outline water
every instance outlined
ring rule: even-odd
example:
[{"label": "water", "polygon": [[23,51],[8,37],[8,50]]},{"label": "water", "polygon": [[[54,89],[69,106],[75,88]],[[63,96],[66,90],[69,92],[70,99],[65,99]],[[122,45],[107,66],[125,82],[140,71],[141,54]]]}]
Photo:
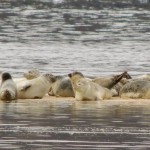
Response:
[{"label": "water", "polygon": [[131,150],[136,149],[141,149],[141,150],[150,148],[150,116],[150,102],[143,104],[143,102],[130,101],[126,101],[120,102],[115,100],[99,102],[75,102],[74,100],[62,99],[60,100],[20,100],[16,103],[1,103],[0,108],[0,133],[1,135],[0,144],[1,149],[43,149],[96,149],[94,150],[102,149],[108,150],[112,149],[116,150],[125,149]]},{"label": "water", "polygon": [[[113,2],[109,0],[97,3],[93,1],[92,6],[87,2],[83,1],[76,1],[76,3],[71,2],[67,4],[62,1],[58,1],[53,4],[50,0],[10,1],[0,1],[0,72],[8,71],[15,77],[20,77],[24,71],[32,68],[36,68],[43,72],[49,72],[55,74],[67,74],[75,70],[81,71],[84,75],[92,76],[116,74],[126,70],[133,76],[146,73],[149,73],[149,66],[150,16],[149,5],[148,1],[125,1]],[[103,102],[75,102],[74,100],[62,99],[60,100],[20,100],[10,103],[0,103],[0,149],[28,150],[33,149],[40,149],[44,150],[49,149],[73,149],[118,150],[122,149],[126,150],[146,150],[150,148],[150,110],[150,103],[146,101],[141,101],[137,102],[133,101],[126,102],[112,100]]]}]

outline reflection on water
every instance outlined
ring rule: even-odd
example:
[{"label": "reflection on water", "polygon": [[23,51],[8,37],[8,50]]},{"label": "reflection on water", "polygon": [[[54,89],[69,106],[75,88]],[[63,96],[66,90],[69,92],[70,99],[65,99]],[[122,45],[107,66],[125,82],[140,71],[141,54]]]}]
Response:
[{"label": "reflection on water", "polygon": [[[99,75],[106,75],[113,74],[127,70],[132,76],[149,72],[149,60],[150,24],[150,5],[149,1],[143,0],[115,0],[117,1],[109,0],[52,0],[8,0],[4,1],[0,1],[0,47],[1,51],[0,58],[0,71],[9,71],[14,76],[21,76],[26,69],[36,68],[43,72],[48,72],[56,74],[67,74],[74,70],[82,71],[86,75],[90,76]],[[120,102],[115,100],[102,102],[76,102],[73,100],[64,100],[28,100],[6,103],[0,102],[0,149],[29,150],[31,149],[42,150],[56,149],[61,150],[73,149],[116,150],[125,149],[132,150],[148,150],[150,147],[150,103],[145,101],[139,102],[132,101],[130,102]]]},{"label": "reflection on water", "polygon": [[0,131],[1,135],[0,144],[1,149],[45,149],[101,149],[141,149],[141,150],[150,148],[150,144],[149,142],[150,138],[149,134],[150,128],[150,103],[142,104],[142,102],[130,101],[125,101],[121,102],[114,100],[99,102],[95,101],[93,102],[85,101],[81,102],[72,100],[67,100],[19,100],[18,102],[6,103],[1,102],[0,109]]}]

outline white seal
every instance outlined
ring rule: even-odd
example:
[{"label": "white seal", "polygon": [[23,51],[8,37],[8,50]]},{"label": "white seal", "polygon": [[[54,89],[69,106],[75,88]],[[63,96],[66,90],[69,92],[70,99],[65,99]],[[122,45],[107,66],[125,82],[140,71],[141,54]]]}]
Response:
[{"label": "white seal", "polygon": [[67,75],[70,77],[70,78],[73,88],[75,95],[75,99],[78,100],[97,100],[110,99],[112,96],[112,92],[108,89],[101,86],[96,83],[93,82],[85,78],[82,73],[78,72],[74,72]]},{"label": "white seal", "polygon": [[15,83],[12,78],[10,74],[6,72],[7,73],[2,73],[1,78],[0,94],[0,99],[3,100],[10,101],[8,100],[13,100],[17,99],[17,88]]},{"label": "white seal", "polygon": [[42,98],[44,97],[46,93],[48,93],[51,87],[52,82],[51,79],[51,74],[43,74],[36,78],[29,80],[18,82],[17,85],[18,98],[21,99],[29,99]]}]

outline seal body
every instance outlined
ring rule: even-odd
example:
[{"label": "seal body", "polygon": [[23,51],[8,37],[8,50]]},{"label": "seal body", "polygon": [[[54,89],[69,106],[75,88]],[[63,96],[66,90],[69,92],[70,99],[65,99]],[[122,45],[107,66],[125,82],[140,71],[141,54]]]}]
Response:
[{"label": "seal body", "polygon": [[53,76],[51,80],[52,80],[52,84],[51,89],[49,93],[49,95],[53,96],[68,97],[74,97],[74,93],[71,82],[69,78],[70,77],[64,76]]},{"label": "seal body", "polygon": [[78,72],[74,72],[70,74],[67,75],[70,77],[70,78],[73,88],[75,95],[75,99],[78,100],[99,100],[108,99],[112,97],[112,92],[108,89],[101,86],[96,83],[93,82],[85,78],[82,73]]},{"label": "seal body", "polygon": [[110,89],[116,85],[118,83],[124,78],[130,79],[132,77],[130,76],[129,75],[126,71],[121,74],[112,76],[102,77],[97,77],[91,80],[94,82],[100,85],[109,89]]},{"label": "seal body", "polygon": [[3,73],[1,77],[3,79],[1,79],[0,94],[0,98],[1,100],[5,100],[8,101],[17,99],[17,87],[10,74],[6,72],[7,73]]},{"label": "seal body", "polygon": [[38,77],[33,79],[20,82],[17,83],[17,87],[18,97],[20,99],[29,99],[42,98],[47,93],[48,93],[51,87],[52,82],[51,79],[51,74],[43,74]]},{"label": "seal body", "polygon": [[136,98],[149,99],[150,97],[150,81],[144,80],[134,80],[136,81],[132,81],[127,83],[120,89],[119,96],[122,98],[129,98],[138,99]]},{"label": "seal body", "polygon": [[91,80],[93,81],[93,82],[98,84],[109,89],[111,89],[112,92],[113,90],[113,96],[117,96],[119,95],[119,91],[122,86],[129,81],[127,80],[132,78],[131,77],[126,71],[122,73],[118,75],[117,75],[102,77],[97,77]]}]

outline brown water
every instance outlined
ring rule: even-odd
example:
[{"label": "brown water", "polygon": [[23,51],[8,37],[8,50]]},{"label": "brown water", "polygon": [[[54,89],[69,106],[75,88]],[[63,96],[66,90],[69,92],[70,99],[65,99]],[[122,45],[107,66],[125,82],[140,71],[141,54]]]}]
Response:
[{"label": "brown water", "polygon": [[[78,5],[72,3],[68,5],[60,3],[58,7],[50,6],[50,0],[16,2],[16,0],[11,1],[7,0],[0,3],[0,71],[8,71],[15,77],[20,77],[25,70],[33,68],[37,68],[42,72],[49,72],[55,74],[66,74],[76,70],[83,72],[83,74],[91,76],[116,74],[126,70],[133,76],[141,74],[148,73],[150,69],[149,64],[150,59],[149,56],[150,52],[149,48],[150,38],[150,12],[148,7],[142,7],[150,4],[139,4],[137,5],[123,1],[122,3],[110,3],[110,0],[101,3],[103,7],[94,6],[88,7],[86,2]],[[10,103],[0,103],[0,149],[23,150],[40,149],[44,150],[48,149],[72,149],[117,150],[123,149],[124,150],[146,150],[150,149],[150,104],[143,101],[143,103],[130,102],[128,103],[115,101],[95,102],[76,102],[73,100],[64,99],[60,100],[29,100],[25,101],[21,100]]]}]

